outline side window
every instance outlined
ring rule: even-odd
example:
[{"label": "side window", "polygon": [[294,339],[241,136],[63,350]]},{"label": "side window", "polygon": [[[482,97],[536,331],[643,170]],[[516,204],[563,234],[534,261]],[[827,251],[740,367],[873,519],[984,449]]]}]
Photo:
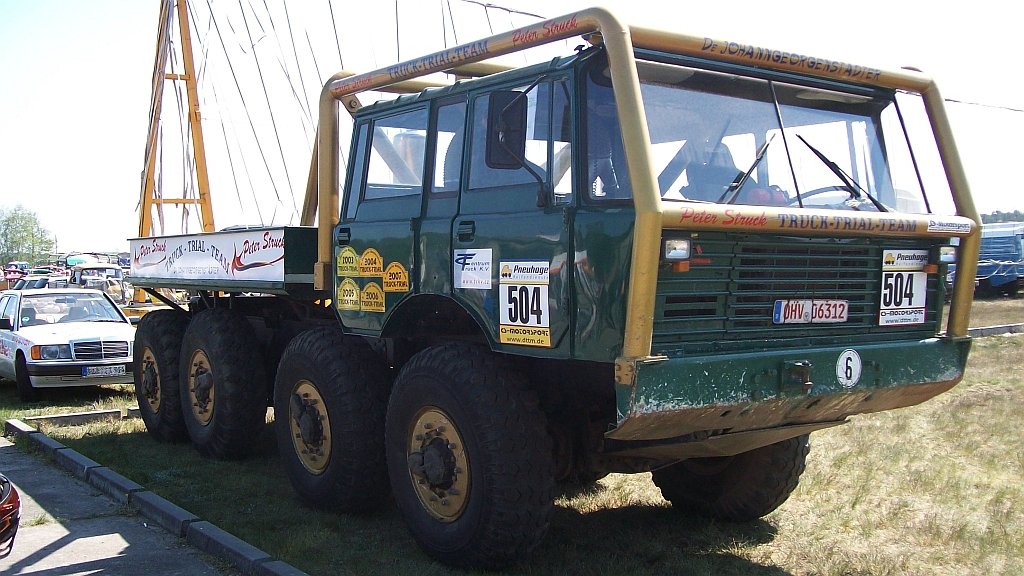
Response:
[{"label": "side window", "polygon": [[352,167],[349,171],[351,178],[350,184],[348,190],[347,207],[345,216],[347,220],[351,220],[355,218],[363,185],[365,174],[364,165],[367,141],[368,137],[368,123],[363,123],[358,128],[358,134],[352,159]]},{"label": "side window", "polygon": [[465,138],[466,108],[466,101],[440,106],[437,111],[437,133],[435,153],[434,173],[432,187],[433,192],[449,192],[458,190],[462,173],[462,155]]},{"label": "side window", "polygon": [[375,120],[373,124],[370,156],[363,199],[368,200],[414,195],[421,193],[428,114],[425,107],[412,111]]},{"label": "side window", "polygon": [[569,85],[565,79],[554,84],[551,123],[552,144],[551,179],[554,184],[555,204],[566,204],[572,202],[572,173],[571,166],[572,162],[571,137],[572,132],[569,93]]},{"label": "side window", "polygon": [[0,317],[8,318],[13,325],[15,320],[16,308],[16,299],[12,296],[6,296],[0,299]]},{"label": "side window", "polygon": [[469,189],[480,189],[537,183],[537,178],[530,169],[544,180],[548,180],[546,166],[549,158],[550,126],[551,84],[544,82],[534,87],[523,96],[527,101],[526,153],[525,160],[529,168],[523,167],[516,169],[498,169],[487,166],[485,162],[486,152],[486,136],[488,112],[488,94],[475,97],[472,112],[473,123],[470,143],[471,159],[469,182]]}]

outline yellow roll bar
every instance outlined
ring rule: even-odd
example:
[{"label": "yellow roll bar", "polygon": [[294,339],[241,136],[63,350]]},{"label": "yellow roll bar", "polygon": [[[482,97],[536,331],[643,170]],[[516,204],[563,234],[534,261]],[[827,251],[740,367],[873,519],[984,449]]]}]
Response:
[{"label": "yellow roll bar", "polygon": [[[965,337],[980,243],[979,221],[938,89],[930,78],[910,70],[888,71],[806,55],[716,39],[625,26],[605,8],[590,8],[362,74],[338,73],[325,83],[320,96],[320,129],[318,133],[318,259],[314,272],[315,289],[324,290],[330,277],[334,259],[332,231],[339,218],[338,177],[338,101],[345,101],[350,109],[353,96],[361,92],[381,89],[427,75],[447,71],[496,57],[572,37],[598,32],[606,48],[633,193],[636,217],[622,355],[616,361],[616,380],[621,384],[632,384],[636,363],[650,360],[658,268],[663,228],[681,227],[684,210],[694,210],[694,203],[666,209],[662,203],[651,157],[650,142],[633,49],[638,47],[841,81],[921,93],[931,126],[938,139],[939,151],[959,217],[936,217],[877,214],[857,217],[894,235],[920,236],[925,235],[961,236],[959,262],[947,331],[948,336]],[[783,228],[792,214],[782,209],[757,209],[764,220],[749,220],[728,229],[761,231]],[[727,207],[703,205],[699,207],[724,218]],[[821,211],[800,210],[799,215],[813,217]],[[695,224],[691,229],[715,229],[708,224]],[[840,228],[820,232],[835,234]]]}]

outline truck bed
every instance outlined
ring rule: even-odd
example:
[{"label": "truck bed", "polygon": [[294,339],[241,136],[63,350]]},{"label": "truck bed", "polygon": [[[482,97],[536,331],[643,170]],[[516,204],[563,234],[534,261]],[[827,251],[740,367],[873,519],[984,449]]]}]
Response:
[{"label": "truck bed", "polygon": [[131,258],[130,280],[133,285],[143,288],[166,288],[182,290],[212,290],[237,293],[250,292],[306,297],[313,296],[313,269],[316,258],[316,227],[285,226],[250,228],[217,232],[130,239]]}]

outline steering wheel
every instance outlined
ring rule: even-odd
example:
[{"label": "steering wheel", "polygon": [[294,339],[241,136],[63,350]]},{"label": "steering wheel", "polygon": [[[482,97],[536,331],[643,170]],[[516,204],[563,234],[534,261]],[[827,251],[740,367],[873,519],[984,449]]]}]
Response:
[{"label": "steering wheel", "polygon": [[827,186],[800,193],[796,195],[787,202],[786,206],[791,206],[802,202],[812,197],[830,192],[840,191],[844,191],[848,194],[848,198],[855,198],[856,195],[852,188],[846,185],[835,185],[831,186]]}]

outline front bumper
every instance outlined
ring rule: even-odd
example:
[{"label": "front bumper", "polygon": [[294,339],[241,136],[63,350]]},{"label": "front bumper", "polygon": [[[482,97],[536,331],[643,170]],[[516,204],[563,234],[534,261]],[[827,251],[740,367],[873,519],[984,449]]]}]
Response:
[{"label": "front bumper", "polygon": [[[818,429],[843,422],[848,416],[915,405],[952,388],[962,378],[970,345],[970,338],[931,338],[919,341],[766,351],[724,355],[661,357],[636,361],[632,386],[618,386],[619,425],[605,435],[609,440],[662,446],[703,443],[708,451],[693,445],[693,455],[716,455],[720,452],[736,453]],[[859,357],[859,375],[851,382],[850,349]],[[720,444],[730,434],[734,439],[725,449],[709,449],[710,444]],[[646,449],[644,453],[673,452]]]},{"label": "front bumper", "polygon": [[[75,361],[73,362],[29,363],[26,367],[33,387],[39,388],[77,386],[88,386],[104,384],[130,384],[134,382],[133,369],[133,363],[129,361],[109,362],[89,362]],[[117,375],[83,377],[83,368],[93,366],[123,366],[126,373]]]}]

